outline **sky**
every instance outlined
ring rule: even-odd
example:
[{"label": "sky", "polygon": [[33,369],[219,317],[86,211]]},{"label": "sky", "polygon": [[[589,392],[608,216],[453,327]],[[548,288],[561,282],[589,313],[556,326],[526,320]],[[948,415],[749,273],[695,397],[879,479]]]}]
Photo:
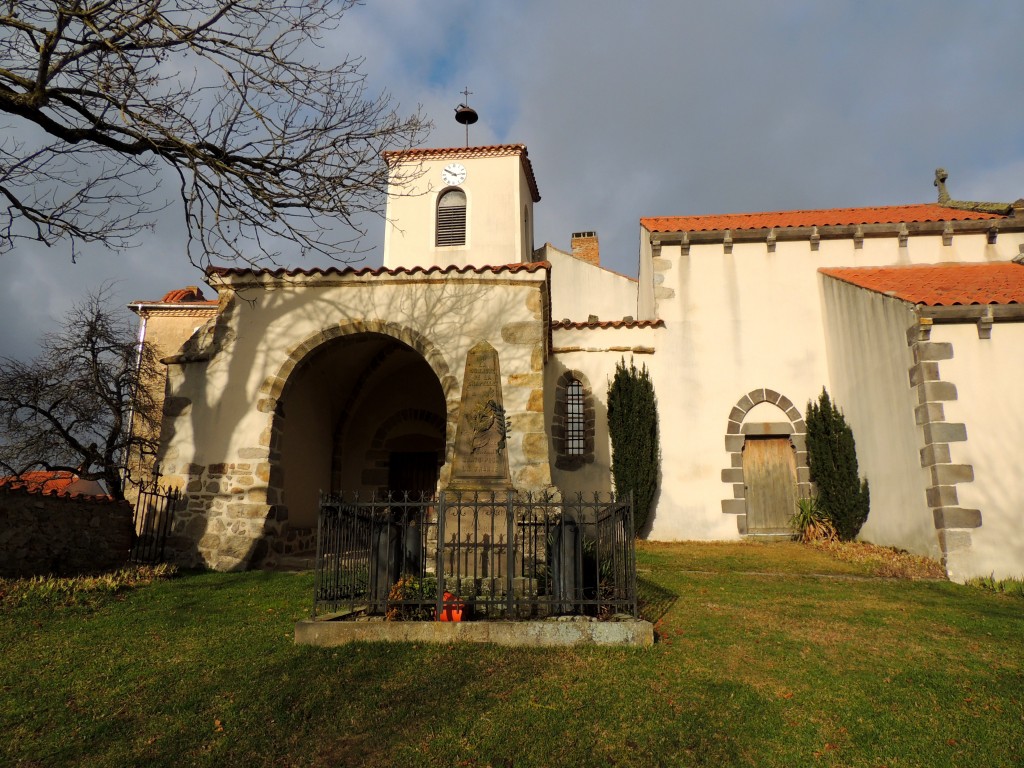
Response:
[{"label": "sky", "polygon": [[[828,0],[721,0],[715,3],[674,0],[377,0],[350,10],[319,52],[325,63],[359,54],[372,92],[387,91],[405,113],[420,107],[435,124],[423,147],[463,146],[464,130],[453,118],[465,87],[481,120],[469,130],[471,144],[526,143],[542,199],[535,209],[535,242],[568,249],[572,231],[597,230],[605,267],[636,275],[640,217],[933,202],[935,167],[947,168],[953,198],[1010,202],[1024,196],[1024,4],[1017,0]],[[172,207],[160,214],[135,248],[118,254],[89,246],[72,264],[69,247],[20,243],[0,258],[0,357],[30,358],[39,340],[84,293],[112,281],[119,302],[159,299],[168,290],[202,282],[202,274],[187,262],[180,210]],[[340,254],[362,266],[380,266],[384,221],[373,216],[359,256]],[[288,267],[327,266],[327,261],[285,258]]]}]

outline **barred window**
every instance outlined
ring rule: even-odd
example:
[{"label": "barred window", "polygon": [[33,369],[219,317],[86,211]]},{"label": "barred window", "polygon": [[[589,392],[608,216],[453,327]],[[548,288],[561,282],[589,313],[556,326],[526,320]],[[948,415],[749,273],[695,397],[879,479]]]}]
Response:
[{"label": "barred window", "polygon": [[565,454],[572,456],[582,456],[585,451],[585,420],[584,409],[585,405],[583,387],[580,381],[573,379],[568,382],[566,390],[565,435]]},{"label": "barred window", "polygon": [[452,189],[442,194],[438,200],[437,209],[436,236],[436,246],[456,246],[465,245],[466,239],[466,195],[462,190]]},{"label": "barred window", "polygon": [[554,449],[556,469],[573,471],[593,462],[595,458],[595,413],[593,393],[585,374],[577,370],[567,370],[562,373],[555,386],[555,399],[552,417],[552,445]]}]

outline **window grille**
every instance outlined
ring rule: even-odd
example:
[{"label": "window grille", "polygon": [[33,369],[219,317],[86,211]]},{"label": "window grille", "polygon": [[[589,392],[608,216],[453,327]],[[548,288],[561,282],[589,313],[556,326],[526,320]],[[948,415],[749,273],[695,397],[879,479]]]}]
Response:
[{"label": "window grille", "polygon": [[466,195],[462,190],[454,189],[441,194],[437,207],[436,246],[454,246],[465,245],[466,239]]},{"label": "window grille", "polygon": [[580,381],[573,379],[568,382],[566,390],[565,439],[565,454],[574,456],[583,455],[585,450],[585,439],[584,394],[583,387]]}]

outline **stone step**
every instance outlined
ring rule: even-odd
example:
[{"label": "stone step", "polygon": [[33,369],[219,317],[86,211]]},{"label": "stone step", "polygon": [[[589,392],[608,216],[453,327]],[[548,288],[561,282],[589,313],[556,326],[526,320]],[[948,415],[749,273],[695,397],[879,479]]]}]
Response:
[{"label": "stone step", "polygon": [[768,531],[766,532],[758,532],[748,533],[744,535],[745,539],[761,541],[792,541],[796,534],[792,531]]},{"label": "stone step", "polygon": [[276,565],[272,566],[270,570],[281,571],[305,571],[312,570],[314,566],[315,553],[300,553],[280,556],[277,560]]}]

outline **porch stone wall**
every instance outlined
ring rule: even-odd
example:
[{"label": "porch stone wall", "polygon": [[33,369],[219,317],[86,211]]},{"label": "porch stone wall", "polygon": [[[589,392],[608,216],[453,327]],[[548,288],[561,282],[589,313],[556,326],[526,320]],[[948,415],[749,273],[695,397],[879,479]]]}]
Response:
[{"label": "porch stone wall", "polygon": [[525,299],[525,306],[533,319],[508,323],[501,328],[501,337],[508,344],[528,350],[529,370],[525,372],[513,372],[506,374],[502,383],[504,401],[511,425],[512,449],[518,446],[522,456],[511,464],[514,468],[512,478],[513,486],[518,490],[541,491],[552,489],[552,482],[544,413],[544,368],[547,357],[547,336],[545,322],[547,310],[545,294],[540,291],[529,291]]},{"label": "porch stone wall", "polygon": [[315,531],[309,527],[296,528],[289,526],[287,508],[281,504],[280,472],[268,460],[249,462],[219,463],[206,466],[191,464],[183,468],[184,488],[188,503],[176,513],[167,545],[170,560],[187,567],[208,566],[221,571],[249,567],[273,567],[284,556],[311,551],[315,545]]},{"label": "porch stone wall", "polygon": [[301,275],[280,280],[267,274],[229,276],[219,290],[246,298],[232,303],[233,311],[220,317],[231,340],[202,355],[169,359],[167,403],[160,460],[164,480],[184,491],[187,501],[175,522],[169,546],[177,563],[226,570],[275,565],[286,555],[311,551],[315,545],[314,530],[292,526],[284,494],[288,480],[282,467],[284,430],[288,430],[287,401],[288,379],[301,361],[341,336],[367,333],[388,336],[420,353],[440,380],[447,407],[447,448],[439,486],[447,487],[461,402],[462,374],[470,347],[483,339],[499,352],[504,406],[512,428],[507,447],[513,487],[524,490],[546,490],[552,487],[544,420],[544,371],[549,349],[547,275],[543,268],[525,267],[512,276],[500,270],[445,275],[332,273]]}]

